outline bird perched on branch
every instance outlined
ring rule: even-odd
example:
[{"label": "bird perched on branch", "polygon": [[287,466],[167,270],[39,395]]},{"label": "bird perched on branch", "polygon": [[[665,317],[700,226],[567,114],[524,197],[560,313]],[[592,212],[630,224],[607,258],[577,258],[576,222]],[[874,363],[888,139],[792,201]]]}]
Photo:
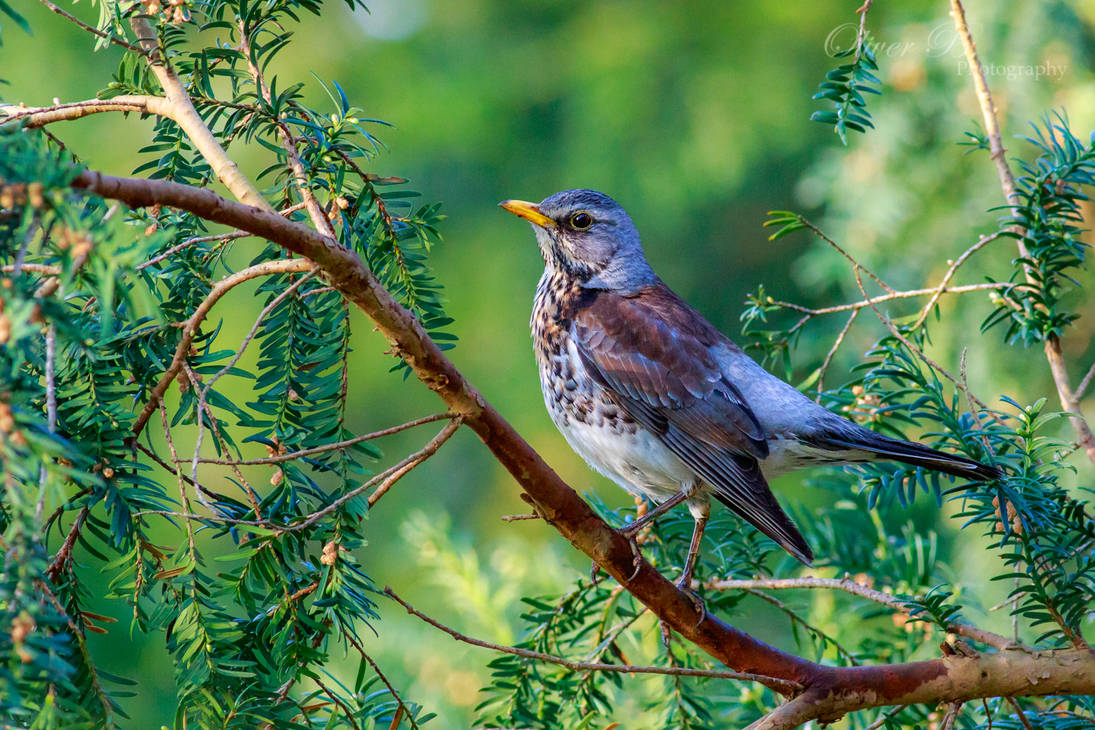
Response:
[{"label": "bird perched on branch", "polygon": [[688,591],[713,496],[807,565],[814,559],[811,549],[769,489],[768,479],[807,465],[893,460],[976,481],[1001,477],[1000,469],[918,444],[886,437],[830,412],[762,368],[661,281],[646,260],[637,231],[626,211],[606,194],[580,188],[554,194],[537,204],[511,199],[499,205],[532,224],[546,268],[536,291],[531,324],[543,394],[550,416],[573,449],[593,467],[631,493],[647,497],[660,506],[623,529],[629,537],[662,513],[685,501],[696,521],[689,552],[679,585]]}]

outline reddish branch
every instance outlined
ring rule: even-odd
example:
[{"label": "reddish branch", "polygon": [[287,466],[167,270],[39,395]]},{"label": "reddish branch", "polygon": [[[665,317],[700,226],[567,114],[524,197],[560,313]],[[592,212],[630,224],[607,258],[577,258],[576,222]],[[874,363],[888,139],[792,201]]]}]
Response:
[{"label": "reddish branch", "polygon": [[691,599],[634,553],[629,542],[598,517],[450,362],[411,313],[399,304],[355,254],[307,227],[262,209],[228,201],[212,192],[162,180],[126,179],[88,171],[76,178],[73,186],[137,207],[166,205],[186,210],[202,218],[251,232],[317,264],[333,287],[373,319],[395,351],[454,414],[461,417],[521,485],[538,513],[675,631],[733,670],[777,679],[769,685],[785,692],[788,680],[809,688],[755,727],[759,728],[791,728],[812,717],[835,717],[853,710],[886,705],[949,702],[1006,695],[1095,694],[1095,652],[1085,650],[1033,653],[1015,649],[973,657],[946,657],[930,661],[870,667],[829,667],[782,652],[710,615],[700,616]]}]

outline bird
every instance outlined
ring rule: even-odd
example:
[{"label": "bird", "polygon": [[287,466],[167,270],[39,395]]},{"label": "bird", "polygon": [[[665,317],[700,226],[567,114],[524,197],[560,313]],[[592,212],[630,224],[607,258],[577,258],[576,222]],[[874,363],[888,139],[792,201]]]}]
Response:
[{"label": "bird", "polygon": [[609,196],[588,188],[556,192],[539,203],[508,199],[498,205],[532,224],[545,268],[535,293],[530,323],[543,396],[549,415],[570,446],[593,468],[632,494],[647,498],[658,506],[622,529],[629,537],[675,506],[685,501],[696,523],[678,586],[689,593],[712,496],[808,566],[814,558],[811,548],[771,491],[768,481],[791,470],[812,465],[896,461],[971,480],[999,479],[1003,473],[995,466],[877,433],[826,409],[762,367],[665,284],[648,264],[637,229],[626,211]]}]

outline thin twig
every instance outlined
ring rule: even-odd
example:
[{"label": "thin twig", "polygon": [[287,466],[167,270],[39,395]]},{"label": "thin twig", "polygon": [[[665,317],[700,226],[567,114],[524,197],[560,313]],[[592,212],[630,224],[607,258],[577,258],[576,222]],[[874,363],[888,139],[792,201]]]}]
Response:
[{"label": "thin twig", "polygon": [[992,234],[983,236],[959,256],[951,265],[940,282],[938,287],[922,310],[921,314],[913,326],[913,330],[919,328],[926,320],[932,309],[946,290],[952,278],[961,266],[974,254],[989,243],[1004,235],[1004,231],[998,231]]},{"label": "thin twig", "polygon": [[154,265],[195,244],[212,241],[227,241],[246,237],[252,234],[238,230],[233,232],[189,238],[170,248],[164,252],[136,266],[136,270],[139,271]]},{"label": "thin twig", "polygon": [[104,32],[86,23],[57,6],[48,0],[40,0],[44,5],[52,11],[66,18],[86,31],[145,57],[149,54],[141,48],[133,45],[122,39]]},{"label": "thin twig", "polygon": [[331,690],[317,677],[313,675],[310,678],[331,700],[342,712],[355,730],[360,730],[360,727],[355,718],[355,713]]},{"label": "thin twig", "polygon": [[785,613],[790,619],[793,624],[797,622],[808,631],[823,638],[827,642],[832,644],[838,653],[844,657],[851,665],[858,667],[859,663],[853,654],[818,628],[809,623],[783,602],[773,596],[756,589],[749,588],[743,590],[769,603]]},{"label": "thin twig", "polygon": [[760,675],[728,671],[696,669],[685,667],[673,667],[622,665],[571,661],[561,657],[521,648],[497,644],[474,638],[461,633],[420,612],[394,593],[390,587],[385,587],[384,593],[401,605],[409,613],[447,634],[458,641],[479,647],[558,665],[577,671],[605,671],[609,672],[719,678],[761,682],[769,686],[776,684],[790,691],[800,691],[803,687],[795,682]]},{"label": "thin twig", "polygon": [[[210,429],[218,443],[220,450],[226,452],[229,448],[228,444],[221,431],[218,421],[209,404],[199,399],[199,406],[196,410],[200,420],[203,414],[209,421]],[[261,521],[263,519],[257,495],[238,467],[231,464],[230,468],[245,490],[257,520]],[[195,392],[199,392],[201,388],[200,382],[188,363],[183,362],[183,371]],[[218,513],[199,493],[199,498],[203,505],[213,513]],[[199,430],[199,438],[195,449],[200,448],[200,438],[201,434]],[[196,482],[196,472],[192,477],[192,481]]]},{"label": "thin twig", "polygon": [[874,0],[864,0],[863,4],[854,12],[860,15],[860,21],[856,41],[855,61],[858,62],[862,53],[862,49],[866,40],[866,20],[868,12],[873,4]]},{"label": "thin twig", "polygon": [[[294,294],[297,290],[318,273],[318,268],[313,265],[311,269],[267,304],[260,313],[230,360],[220,369],[202,387],[195,383],[195,388],[200,388],[196,406],[198,431],[191,464],[191,478],[196,481],[197,472],[204,429],[203,412],[209,411],[211,427],[216,429],[216,418],[207,407],[206,400],[209,392],[215,383],[235,366],[267,317],[286,299]],[[244,483],[257,518],[262,519],[256,495],[234,464],[232,469]],[[190,369],[184,364],[189,376],[193,379]]]},{"label": "thin twig", "polygon": [[817,388],[818,394],[816,399],[819,403],[824,386],[824,378],[828,368],[832,361],[838,349],[845,339],[861,310],[859,309],[854,309],[829,350],[826,355],[820,367],[817,382]]},{"label": "thin twig", "polygon": [[508,522],[524,521],[540,519],[540,515],[533,513],[527,514],[518,514],[504,515],[499,518],[503,521]]},{"label": "thin twig", "polygon": [[1034,730],[1034,729],[1026,715],[1016,699],[1009,696],[1004,698],[1014,709],[1018,718],[1025,729],[1026,730]]},{"label": "thin twig", "polygon": [[351,643],[361,656],[370,666],[398,704],[397,716],[393,719],[390,729],[399,727],[399,714],[406,714],[412,728],[417,730],[419,726],[412,711],[408,708],[395,688],[380,669],[376,663],[365,651],[363,647],[355,637],[344,629],[343,636]]},{"label": "thin twig", "polygon": [[[947,378],[983,411],[988,411],[986,404],[978,398],[955,376],[927,355],[922,348],[915,344],[899,331],[890,318],[886,315],[875,305],[871,303],[871,307],[879,319],[887,328],[895,338],[916,354],[930,367]],[[868,298],[861,276],[862,267],[856,265],[854,272],[857,285],[864,297]]]},{"label": "thin twig", "polygon": [[[985,72],[977,53],[961,0],[951,0],[951,14],[969,66],[980,105],[991,157],[996,166],[1002,190],[1008,205],[1013,206],[1018,203],[1019,197],[1015,180],[1007,160],[996,109],[989,89]],[[1070,421],[1077,435],[1078,442],[1095,465],[1095,436],[1080,407],[1078,397],[1072,389],[1059,338],[1055,335],[1049,335],[1044,342],[1044,352],[1051,371],[1062,408],[1071,414]],[[1014,233],[1020,258],[1025,259],[1030,256],[1023,239],[1026,232],[1021,227],[1013,226],[1008,230]],[[1036,280],[1029,265],[1024,264],[1023,269],[1027,282],[1036,286]]]},{"label": "thin twig", "polygon": [[[57,265],[48,265],[32,263],[23,263],[17,268],[22,271],[52,276],[59,276],[63,271],[62,267]],[[15,273],[16,265],[11,264],[2,266],[2,271]]]},{"label": "thin twig", "polygon": [[[807,320],[816,316],[858,310],[888,301],[931,295],[939,291],[939,287],[931,287],[912,290],[898,291],[886,294],[865,298],[855,302],[816,309],[803,306],[795,303],[777,300],[771,303],[776,306],[805,314]],[[978,291],[997,290],[1015,288],[1014,284],[1006,282],[985,282],[976,284],[945,288],[942,293],[957,294]]]},{"label": "thin twig", "polygon": [[[812,222],[800,215],[797,215],[799,222],[834,249],[857,268],[860,269],[870,277],[881,287],[891,295],[896,295],[897,293],[894,289],[887,284],[877,275],[861,264],[844,249]],[[865,294],[865,298],[870,298]]]},{"label": "thin twig", "polygon": [[939,730],[953,730],[963,703],[955,701],[948,704],[947,709],[939,726]]},{"label": "thin twig", "polygon": [[358,487],[346,493],[323,508],[290,525],[277,528],[283,532],[295,531],[307,527],[336,510],[348,501],[379,484],[368,499],[369,508],[373,506],[388,490],[400,478],[431,456],[456,432],[463,421],[462,417],[456,416],[429,442],[421,450],[410,455],[398,463]]},{"label": "thin twig", "polygon": [[[48,432],[52,434],[56,432],[57,420],[57,409],[55,371],[56,326],[51,323],[47,328],[45,338],[46,357],[45,362],[46,407]],[[47,471],[44,459],[40,467],[40,479],[38,500],[36,505],[35,516],[36,522],[41,522],[43,513],[46,494]]]},{"label": "thin twig", "polygon": [[[179,488],[181,502],[184,509],[188,512],[192,511],[188,493],[186,489],[186,482],[178,461],[178,455],[173,440],[165,408],[162,404],[159,408],[165,439],[172,457]],[[191,557],[196,555],[194,530],[190,520],[186,520],[185,525]]]},{"label": "thin twig", "polygon": [[[294,183],[317,231],[334,239],[336,235],[333,226],[309,186],[310,178],[305,169],[294,138],[288,126],[282,119],[275,117],[274,121],[282,141],[282,146],[287,155],[288,166],[293,177]],[[254,60],[248,33],[249,29],[245,20],[241,18],[237,23],[241,38],[239,47],[247,62],[250,74],[260,97],[266,104],[271,105],[271,92],[264,80],[261,70]]]},{"label": "thin twig", "polygon": [[[868,586],[854,581],[847,577],[840,579],[830,579],[815,577],[802,577],[785,579],[759,579],[718,580],[702,583],[703,587],[709,590],[771,590],[794,589],[829,589],[843,591],[876,602],[904,615],[908,616],[908,607],[904,602],[892,595],[884,593]],[[974,640],[1001,650],[1008,649],[1027,648],[1005,637],[965,623],[952,622],[946,626],[946,631]]]},{"label": "thin twig", "polygon": [[901,705],[881,715],[863,730],[877,730],[885,725],[890,720],[906,708],[906,706]]},{"label": "thin twig", "polygon": [[114,710],[110,700],[102,685],[97,667],[93,661],[86,643],[86,635],[81,624],[73,620],[47,581],[35,580],[34,585],[40,591],[59,613],[63,617],[79,648],[81,656],[96,696],[104,711],[103,727],[113,727]]},{"label": "thin twig", "polygon": [[288,273],[300,273],[310,271],[314,265],[306,259],[278,259],[257,264],[227,276],[215,284],[206,297],[186,322],[170,366],[150,392],[149,398],[134,424],[132,430],[135,436],[142,431],[150,416],[158,406],[169,386],[178,374],[187,356],[199,326],[215,303],[234,287],[248,280],[261,276]]},{"label": "thin twig", "polygon": [[[152,516],[162,516],[176,519],[197,521],[216,526],[222,523],[235,525],[270,528],[278,526],[265,521],[246,519],[229,518],[218,514],[208,515],[180,512],[169,510],[143,510],[133,513],[135,517]],[[184,478],[188,479],[184,473]]]},{"label": "thin twig", "polygon": [[[150,458],[157,464],[172,474],[176,474],[176,467],[163,459],[152,450],[138,442],[134,442],[134,446],[140,451]],[[221,499],[222,496],[198,482],[192,481],[189,476],[183,473],[183,479],[205,495]],[[159,511],[157,512],[145,512],[135,513],[136,515],[145,514],[175,514],[169,511]]]},{"label": "thin twig", "polygon": [[439,413],[420,418],[398,425],[338,442],[278,455],[267,457],[240,461],[236,460],[205,458],[199,459],[199,463],[206,463],[224,465],[251,466],[275,464],[310,456],[328,451],[344,449],[359,443],[398,433],[414,427],[442,420],[455,418],[453,413]]},{"label": "thin twig", "polygon": [[1084,395],[1087,389],[1095,379],[1095,363],[1094,361],[1078,385],[1074,393],[1075,398],[1078,400]]},{"label": "thin twig", "polygon": [[50,582],[54,584],[59,584],[62,571],[67,569],[72,555],[72,551],[89,511],[89,507],[83,506],[79,512],[73,522],[65,539],[45,572]]},{"label": "thin twig", "polygon": [[[201,243],[213,241],[228,241],[253,236],[250,232],[237,230],[223,233],[194,237],[185,240],[153,258],[138,265],[135,270],[140,271],[161,261],[190,246]],[[303,202],[278,210],[279,215],[287,216],[304,207]]]}]

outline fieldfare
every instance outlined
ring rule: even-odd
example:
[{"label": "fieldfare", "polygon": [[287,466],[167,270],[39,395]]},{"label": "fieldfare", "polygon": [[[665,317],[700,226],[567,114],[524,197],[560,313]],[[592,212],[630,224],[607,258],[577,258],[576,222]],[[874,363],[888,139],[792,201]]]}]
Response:
[{"label": "fieldfare", "polygon": [[780,379],[767,372],[663,283],[645,259],[638,233],[627,213],[611,198],[594,190],[580,189],[557,193],[536,204],[511,199],[500,204],[504,209],[531,222],[546,266],[535,295],[531,324],[543,395],[551,417],[572,448],[590,465],[634,495],[645,496],[660,506],[625,528],[628,536],[684,500],[696,521],[689,552],[679,584],[688,591],[713,496],[807,565],[813,560],[811,549],[771,492],[767,480],[793,469],[820,463],[843,464],[890,459],[977,481],[1001,477],[999,468],[876,433],[823,408]]}]

